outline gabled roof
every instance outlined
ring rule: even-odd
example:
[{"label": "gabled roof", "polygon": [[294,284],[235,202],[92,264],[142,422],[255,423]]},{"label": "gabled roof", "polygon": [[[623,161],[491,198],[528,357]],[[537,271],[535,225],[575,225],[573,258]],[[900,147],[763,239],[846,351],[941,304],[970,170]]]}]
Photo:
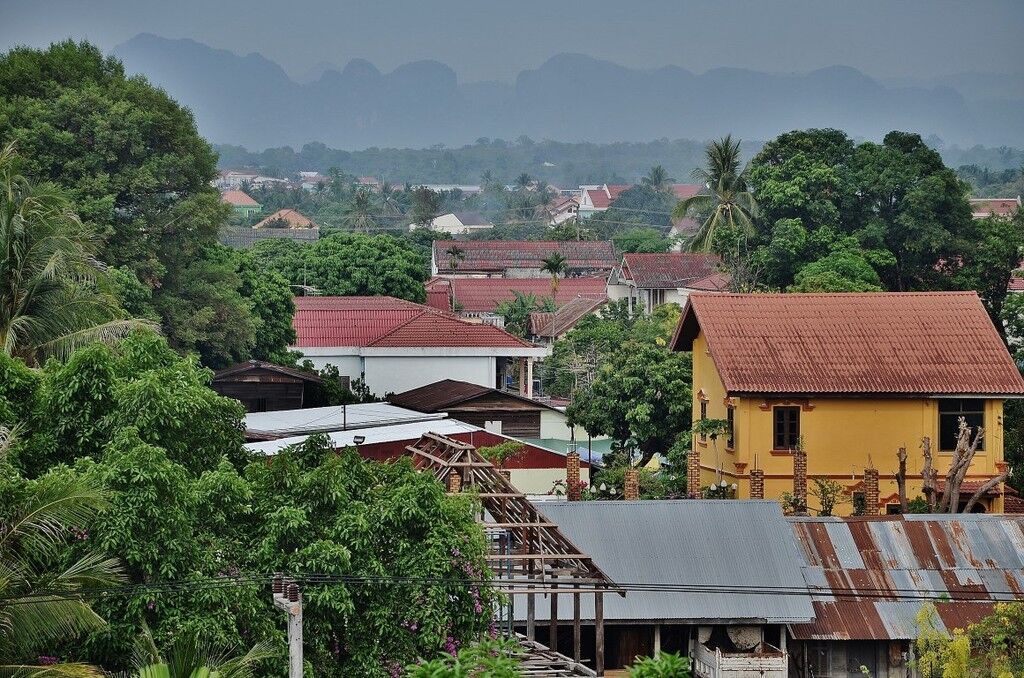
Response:
[{"label": "gabled roof", "polygon": [[[537,502],[536,507],[601,568],[612,580],[650,586],[651,590],[630,590],[625,597],[605,596],[604,618],[609,622],[655,622],[660,621],[786,623],[812,620],[813,613],[801,572],[802,559],[777,502],[750,500],[648,500],[626,501]],[[594,619],[592,596],[583,596],[581,618]],[[516,619],[525,619],[525,600],[516,595]],[[536,605],[536,620],[548,619],[550,605]],[[676,591],[658,590],[659,585],[676,585]]]},{"label": "gabled roof", "polygon": [[221,200],[226,203],[239,207],[244,206],[260,207],[260,204],[246,193],[240,190],[229,190],[221,193]]},{"label": "gabled roof", "polygon": [[791,627],[796,639],[909,640],[917,637],[915,617],[925,600],[932,599],[937,610],[939,630],[965,628],[991,613],[995,601],[1019,600],[1024,590],[1024,517],[976,514],[940,515],[939,514],[842,518],[790,518],[790,523],[804,559],[803,575],[813,594],[815,621]]},{"label": "gabled roof", "polygon": [[603,293],[599,295],[589,296],[581,295],[560,307],[554,312],[534,312],[529,315],[529,334],[535,337],[557,338],[574,327],[582,318],[594,312],[607,303],[608,299]]},{"label": "gabled roof", "polygon": [[307,217],[296,210],[288,208],[279,210],[259,222],[252,227],[255,229],[264,228],[270,223],[277,220],[282,220],[288,223],[288,228],[295,229],[305,229],[315,227],[314,222]]},{"label": "gabled roof", "polygon": [[1024,395],[1024,381],[975,292],[784,294],[714,294],[695,292],[690,295],[672,342],[674,350],[690,350],[699,331],[705,335],[712,358],[727,392],[734,394],[823,394],[948,395]]},{"label": "gabled roof", "polygon": [[[611,242],[597,241],[525,241],[469,240],[465,241],[435,240],[433,244],[433,259],[439,271],[446,273],[469,271],[500,272],[512,268],[540,269],[542,260],[557,252],[566,258],[570,270],[590,269],[609,270],[615,266],[618,261]],[[464,253],[456,268],[452,270],[446,250],[455,245]]]},{"label": "gabled roof", "polygon": [[296,310],[293,322],[297,337],[295,346],[300,348],[321,347],[363,347],[367,348],[424,347],[457,348],[463,347],[534,348],[534,345],[491,325],[465,322],[451,315],[426,306],[390,297],[299,297],[295,299]]},{"label": "gabled roof", "polygon": [[461,212],[454,212],[453,215],[459,222],[465,226],[494,225],[491,221],[478,212],[472,211],[463,211]]},{"label": "gabled roof", "polygon": [[484,395],[495,395],[533,405],[538,409],[556,409],[550,405],[512,393],[459,380],[445,379],[397,394],[389,396],[389,402],[396,406],[416,411],[428,413],[443,412],[458,405],[470,402]]},{"label": "gabled roof", "polygon": [[[678,252],[666,253],[628,253],[623,256],[622,271],[624,278],[632,280],[639,289],[674,289],[679,288],[702,289],[693,285],[706,280],[719,272],[721,260],[717,255],[704,253]],[[719,289],[717,286],[709,289]]]},{"label": "gabled roof", "polygon": [[315,383],[320,383],[321,379],[315,372],[277,365],[272,363],[256,360],[249,360],[220,370],[214,373],[213,382],[236,378],[241,378],[245,373],[257,370],[265,370]]},{"label": "gabled roof", "polygon": [[[501,302],[514,300],[516,291],[522,294],[531,294],[539,300],[551,296],[551,278],[479,278],[434,278],[426,283],[428,294],[439,289],[451,295],[462,311],[473,313],[489,313],[494,311]],[[581,295],[605,297],[606,283],[604,278],[579,277],[560,279],[555,296],[555,306],[561,306],[572,301]]]},{"label": "gabled roof", "polygon": [[983,218],[992,215],[1010,217],[1021,208],[1021,198],[1019,196],[1015,198],[974,198],[970,199],[970,203],[972,214],[975,218]]},{"label": "gabled roof", "polygon": [[705,189],[705,186],[701,184],[673,184],[672,189],[673,193],[678,200],[685,200],[698,194]]}]

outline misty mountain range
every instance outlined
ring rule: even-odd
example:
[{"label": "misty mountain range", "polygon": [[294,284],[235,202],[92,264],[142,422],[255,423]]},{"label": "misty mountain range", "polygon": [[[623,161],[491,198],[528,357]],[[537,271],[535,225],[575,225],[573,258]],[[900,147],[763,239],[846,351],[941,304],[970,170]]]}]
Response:
[{"label": "misty mountain range", "polygon": [[729,132],[747,139],[767,139],[790,129],[829,126],[843,129],[853,136],[878,139],[892,128],[939,136],[946,144],[1024,145],[1024,82],[1008,75],[1003,89],[997,74],[958,75],[944,80],[880,82],[850,67],[837,66],[800,74],[773,74],[733,68],[717,68],[698,75],[676,66],[638,70],[577,54],[557,54],[535,69],[520,72],[514,83],[460,83],[454,70],[436,61],[415,61],[384,74],[368,61],[355,59],[339,70],[330,64],[318,64],[301,83],[291,78],[280,65],[258,54],[241,56],[187,39],[168,39],[142,33],[112,50],[132,73],[142,73],[194,111],[201,132],[213,142],[242,145],[254,149],[319,141],[336,148],[424,147],[436,144],[462,145],[483,137],[514,139],[523,134],[538,139],[603,142],[674,138],[709,139]]}]

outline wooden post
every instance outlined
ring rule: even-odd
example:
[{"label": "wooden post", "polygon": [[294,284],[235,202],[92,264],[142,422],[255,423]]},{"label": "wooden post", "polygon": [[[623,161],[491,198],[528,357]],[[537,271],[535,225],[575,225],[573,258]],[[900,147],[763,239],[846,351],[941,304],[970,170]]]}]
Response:
[{"label": "wooden post", "polygon": [[603,604],[603,592],[599,591],[595,593],[595,672],[599,678],[603,678],[605,665],[604,648],[605,642]]},{"label": "wooden post", "polygon": [[[536,606],[535,593],[527,593],[526,630],[526,634],[528,639],[532,641],[536,640],[535,608]],[[527,588],[532,589],[532,583]],[[530,577],[532,581],[532,573]]]},{"label": "wooden post", "polygon": [[657,623],[654,627],[653,648],[653,656],[656,658],[661,652],[661,625]]},{"label": "wooden post", "polygon": [[581,594],[578,592],[579,584],[573,586],[578,590],[573,595],[573,657],[576,662],[579,662],[581,658]]},{"label": "wooden post", "polygon": [[549,640],[549,647],[553,652],[557,652],[557,646],[558,640],[557,636],[558,628],[558,600],[556,590],[557,584],[551,583],[552,590],[550,596]]}]

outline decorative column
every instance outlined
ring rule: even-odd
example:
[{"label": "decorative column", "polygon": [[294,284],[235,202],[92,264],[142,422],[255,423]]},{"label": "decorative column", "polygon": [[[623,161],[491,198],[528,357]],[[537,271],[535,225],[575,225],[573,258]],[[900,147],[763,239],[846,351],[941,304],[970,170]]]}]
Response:
[{"label": "decorative column", "polygon": [[701,476],[700,467],[700,451],[698,446],[694,444],[687,457],[687,492],[690,497],[700,497],[701,491],[700,480]]},{"label": "decorative column", "polygon": [[634,467],[630,467],[625,471],[624,488],[624,499],[628,501],[634,501],[639,500],[639,473],[638,469]]},{"label": "decorative column", "polygon": [[579,501],[581,497],[580,468],[580,456],[577,452],[573,451],[566,454],[566,487],[567,499],[570,501]]},{"label": "decorative column", "polygon": [[753,469],[750,473],[750,499],[755,499],[759,500],[764,499],[764,471],[761,469]]},{"label": "decorative column", "polygon": [[879,471],[874,468],[865,468],[864,473],[865,499],[865,515],[877,515],[879,512]]},{"label": "decorative column", "polygon": [[798,515],[807,515],[807,459],[805,451],[798,448],[793,451],[793,456],[794,472],[793,477],[794,489],[793,493],[794,499],[798,506]]}]

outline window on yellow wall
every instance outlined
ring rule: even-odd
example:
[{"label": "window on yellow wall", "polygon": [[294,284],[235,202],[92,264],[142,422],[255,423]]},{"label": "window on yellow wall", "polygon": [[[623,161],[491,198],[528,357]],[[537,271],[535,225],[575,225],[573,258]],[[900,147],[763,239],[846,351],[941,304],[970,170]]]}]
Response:
[{"label": "window on yellow wall", "polygon": [[794,449],[799,445],[800,427],[800,406],[780,406],[773,409],[774,431],[774,448],[778,450]]},{"label": "window on yellow wall", "polygon": [[[707,401],[703,400],[700,403],[700,420],[703,421],[707,419]],[[701,431],[700,438],[701,441],[706,441],[707,437],[705,432]]]},{"label": "window on yellow wall", "polygon": [[[940,451],[955,451],[959,429],[959,420],[962,416],[971,430],[972,439],[976,432],[978,427],[984,426],[984,409],[985,401],[981,399],[940,399],[939,404],[939,425]],[[985,450],[983,438],[978,447],[980,451]]]},{"label": "window on yellow wall", "polygon": [[727,426],[728,428],[727,432],[726,447],[732,450],[735,446],[735,421],[734,416],[735,412],[735,408],[730,405],[727,409]]}]

